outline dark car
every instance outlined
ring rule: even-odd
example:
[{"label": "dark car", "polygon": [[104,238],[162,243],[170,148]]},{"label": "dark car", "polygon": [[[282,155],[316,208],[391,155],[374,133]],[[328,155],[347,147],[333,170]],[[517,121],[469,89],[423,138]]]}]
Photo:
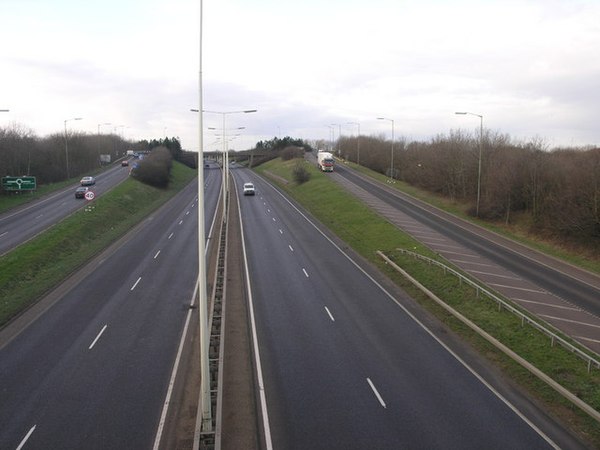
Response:
[{"label": "dark car", "polygon": [[122,160],[121,162],[121,166],[129,166],[129,161],[127,160]]},{"label": "dark car", "polygon": [[81,186],[77,188],[75,192],[75,198],[84,198],[86,193],[90,190],[89,189],[88,187]]}]

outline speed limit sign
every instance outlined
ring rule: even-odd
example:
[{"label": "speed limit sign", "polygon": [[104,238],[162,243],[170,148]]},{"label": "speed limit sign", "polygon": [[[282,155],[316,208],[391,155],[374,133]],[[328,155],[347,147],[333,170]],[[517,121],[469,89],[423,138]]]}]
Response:
[{"label": "speed limit sign", "polygon": [[94,199],[95,195],[93,191],[87,191],[84,196],[86,200],[90,201]]}]

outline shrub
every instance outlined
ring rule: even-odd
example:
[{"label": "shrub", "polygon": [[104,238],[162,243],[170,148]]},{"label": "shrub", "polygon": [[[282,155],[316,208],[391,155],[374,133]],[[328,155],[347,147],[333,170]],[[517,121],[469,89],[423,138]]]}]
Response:
[{"label": "shrub", "polygon": [[293,169],[293,177],[295,181],[299,184],[309,181],[311,173],[304,167],[303,162],[298,162]]},{"label": "shrub", "polygon": [[144,183],[161,188],[166,188],[168,185],[170,177],[170,172],[172,165],[172,156],[168,149],[164,147],[157,147],[146,157],[140,161],[139,165],[132,171],[132,175]]}]

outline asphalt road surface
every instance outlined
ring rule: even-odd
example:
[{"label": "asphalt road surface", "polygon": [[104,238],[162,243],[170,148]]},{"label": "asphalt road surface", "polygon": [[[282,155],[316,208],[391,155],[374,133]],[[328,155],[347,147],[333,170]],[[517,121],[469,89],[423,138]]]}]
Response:
[{"label": "asphalt road surface", "polygon": [[[7,327],[0,336],[0,449],[149,449],[153,444],[183,326],[197,278],[197,183],[191,183],[185,189],[121,241],[87,266],[76,282],[71,280],[61,287],[63,294],[37,319],[16,336],[7,336]],[[220,187],[220,170],[206,170],[206,218],[209,230]]]},{"label": "asphalt road surface", "polygon": [[393,223],[485,284],[562,331],[593,351],[600,354],[600,277],[540,253],[424,204],[393,189],[362,177],[340,164],[332,177]]},{"label": "asphalt road surface", "polygon": [[529,403],[527,416],[479,376],[473,368],[453,353],[404,307],[406,299],[393,295],[371,277],[276,191],[250,171],[237,169],[234,174],[238,188],[248,181],[255,183],[257,194],[240,199],[252,294],[266,398],[263,421],[269,425],[264,431],[266,445],[276,449],[390,449],[407,448],[538,449],[555,447],[554,439],[567,439],[569,447],[579,446],[540,411],[533,411]]},{"label": "asphalt road surface", "polygon": [[[68,187],[24,206],[0,215],[0,256],[7,253],[19,245],[47,229],[78,209],[84,207],[88,200],[83,199],[76,199],[74,193],[79,184]],[[89,187],[97,196],[109,190],[119,183],[128,178],[129,168],[117,165],[96,176],[96,184]]]}]

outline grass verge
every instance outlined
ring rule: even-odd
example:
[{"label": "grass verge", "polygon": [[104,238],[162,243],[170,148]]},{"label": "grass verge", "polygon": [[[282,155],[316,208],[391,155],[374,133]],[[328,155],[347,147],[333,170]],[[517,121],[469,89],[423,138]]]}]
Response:
[{"label": "grass verge", "polygon": [[306,165],[312,176],[309,182],[299,185],[293,182],[292,171],[297,160],[285,162],[274,160],[258,167],[256,171],[287,179],[288,183],[278,185],[355,250],[378,267],[397,284],[405,289],[410,295],[488,359],[498,366],[514,381],[544,405],[544,409],[548,410],[568,424],[581,436],[596,447],[600,449],[600,424],[567,401],[552,389],[477,335],[427,297],[403,277],[391,269],[375,254],[378,249],[392,257],[396,263],[445,301],[524,358],[596,409],[600,411],[600,371],[594,370],[588,374],[586,365],[583,361],[560,347],[551,347],[548,338],[530,327],[522,327],[519,319],[505,311],[499,311],[494,303],[477,298],[473,289],[460,285],[454,277],[443,274],[442,270],[394,251],[399,247],[409,249],[435,259],[439,257],[370,209],[310,164]]},{"label": "grass verge", "polygon": [[70,216],[44,233],[0,258],[0,320],[0,327],[24,310],[91,258],[124,234],[179,191],[196,176],[196,171],[174,161],[171,176],[172,180],[168,189],[162,190],[143,184],[133,179],[129,179]]}]

